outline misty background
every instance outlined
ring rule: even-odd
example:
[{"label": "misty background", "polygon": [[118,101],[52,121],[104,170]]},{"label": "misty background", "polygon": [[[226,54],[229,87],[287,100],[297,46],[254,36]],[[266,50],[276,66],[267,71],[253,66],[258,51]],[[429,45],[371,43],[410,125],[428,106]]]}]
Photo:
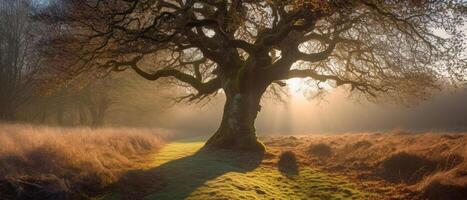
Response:
[{"label": "misty background", "polygon": [[[402,129],[414,131],[467,131],[467,88],[459,89],[452,91],[438,91],[426,100],[412,105],[398,105],[386,103],[374,103],[349,97],[349,93],[342,87],[331,91],[322,98],[309,99],[302,94],[289,95],[284,102],[265,98],[261,101],[262,109],[258,116],[256,127],[258,134],[300,134],[323,133],[364,132],[385,131],[395,129]],[[156,107],[152,112],[149,106],[146,115],[140,117],[141,126],[152,126],[171,130],[185,134],[212,134],[217,128],[221,119],[224,100],[223,93],[218,96],[208,103],[187,105],[182,103],[173,104],[167,107]],[[169,100],[170,94],[166,94],[165,97],[158,97],[160,101]],[[158,91],[164,93],[164,89]]]}]

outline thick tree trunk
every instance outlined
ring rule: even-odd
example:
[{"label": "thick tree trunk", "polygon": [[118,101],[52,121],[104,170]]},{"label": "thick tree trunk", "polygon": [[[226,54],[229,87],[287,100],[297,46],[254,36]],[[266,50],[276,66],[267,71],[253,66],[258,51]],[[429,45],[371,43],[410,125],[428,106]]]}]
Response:
[{"label": "thick tree trunk", "polygon": [[264,90],[252,90],[245,92],[239,92],[224,90],[226,95],[226,101],[222,121],[219,128],[211,138],[207,142],[204,149],[225,149],[245,151],[259,151],[261,152],[265,150],[264,145],[258,141],[256,134],[254,123],[258,113],[260,110],[260,100]]}]

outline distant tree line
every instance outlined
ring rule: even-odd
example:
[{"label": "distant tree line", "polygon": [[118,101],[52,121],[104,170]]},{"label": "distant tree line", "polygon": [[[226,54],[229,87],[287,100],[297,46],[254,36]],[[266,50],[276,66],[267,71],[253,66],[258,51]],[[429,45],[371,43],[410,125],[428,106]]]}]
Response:
[{"label": "distant tree line", "polygon": [[[37,18],[43,8],[37,1],[29,0],[0,0],[0,121],[19,121],[46,124],[54,124],[62,126],[85,126],[98,127],[104,125],[109,112],[116,108],[128,110],[131,105],[123,99],[132,99],[126,95],[136,88],[131,87],[131,79],[105,75],[98,75],[80,72],[79,74],[55,67],[51,67],[50,63],[46,63],[43,58],[45,54],[53,54],[45,43],[50,42],[52,34],[60,34],[59,28],[42,23]],[[134,101],[133,106],[142,102]]]},{"label": "distant tree line", "polygon": [[19,107],[23,105],[26,101],[32,97],[32,92],[33,86],[36,82],[40,64],[40,60],[37,54],[34,50],[34,34],[35,28],[32,24],[29,18],[30,6],[27,1],[17,0],[10,1],[6,0],[2,0],[0,4],[0,22],[1,26],[0,31],[0,119],[7,120],[11,120],[15,119],[15,115]]}]

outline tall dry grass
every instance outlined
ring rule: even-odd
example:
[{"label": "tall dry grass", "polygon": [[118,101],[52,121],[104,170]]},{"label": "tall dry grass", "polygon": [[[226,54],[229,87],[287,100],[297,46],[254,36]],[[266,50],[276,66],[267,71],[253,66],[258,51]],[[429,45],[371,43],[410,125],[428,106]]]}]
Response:
[{"label": "tall dry grass", "polygon": [[[359,179],[367,177],[371,179],[375,177],[397,184],[401,183],[406,185],[412,190],[422,193],[427,199],[463,199],[467,193],[467,133],[413,133],[402,130],[396,130],[385,133],[369,133],[326,135],[312,135],[300,137],[274,137],[265,139],[265,144],[271,147],[278,147],[282,149],[293,150],[312,165],[334,172],[342,173]],[[326,156],[320,155],[322,151],[326,152]],[[317,145],[321,151],[316,151]]]},{"label": "tall dry grass", "polygon": [[105,186],[117,180],[120,174],[139,165],[135,157],[156,151],[163,146],[163,137],[170,135],[167,131],[118,128],[91,129],[87,128],[64,128],[42,127],[30,125],[22,125],[0,124],[0,178],[25,176],[32,177],[40,177],[46,175],[52,175],[61,179],[72,185],[82,185],[82,187],[97,188]]}]

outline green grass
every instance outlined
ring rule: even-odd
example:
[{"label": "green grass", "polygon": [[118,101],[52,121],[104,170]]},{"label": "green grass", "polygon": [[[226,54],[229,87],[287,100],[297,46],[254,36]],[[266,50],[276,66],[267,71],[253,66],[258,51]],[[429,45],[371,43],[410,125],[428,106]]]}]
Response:
[{"label": "green grass", "polygon": [[137,180],[137,184],[118,183],[113,193],[106,195],[101,199],[130,199],[141,198],[153,200],[167,200],[188,199],[197,200],[224,199],[229,200],[246,199],[375,199],[377,195],[358,190],[355,185],[349,182],[343,177],[326,174],[305,166],[300,166],[298,175],[289,175],[283,174],[276,168],[269,165],[260,164],[262,158],[252,155],[248,156],[226,152],[209,153],[197,152],[204,143],[196,141],[184,141],[169,144],[158,153],[154,155],[153,161],[147,165],[144,170],[138,170],[136,175],[129,172],[127,180],[133,177]]}]

